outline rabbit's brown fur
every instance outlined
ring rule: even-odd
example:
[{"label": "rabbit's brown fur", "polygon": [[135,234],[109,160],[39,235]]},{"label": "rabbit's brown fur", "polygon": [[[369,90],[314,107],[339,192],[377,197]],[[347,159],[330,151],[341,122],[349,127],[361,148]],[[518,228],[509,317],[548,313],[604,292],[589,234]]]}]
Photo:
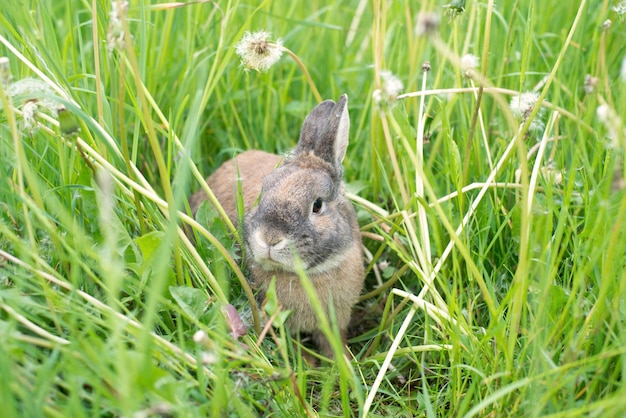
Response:
[{"label": "rabbit's brown fur", "polygon": [[[292,332],[304,331],[312,334],[322,354],[332,355],[332,349],[320,330],[317,317],[301,284],[293,254],[296,253],[317,293],[319,300],[329,316],[332,302],[334,315],[344,343],[352,308],[362,289],[364,271],[360,233],[354,208],[345,196],[342,181],[342,162],[348,142],[349,120],[347,109],[347,96],[343,95],[337,103],[328,100],[315,107],[303,123],[298,147],[277,167],[282,157],[260,151],[247,151],[224,164],[206,180],[231,220],[237,223],[236,192],[240,180],[246,216],[243,225],[244,240],[246,245],[246,261],[252,286],[258,292],[259,300],[263,300],[270,281],[275,277],[277,297],[283,308],[293,311],[287,323]],[[194,213],[207,195],[199,191],[189,200]]]},{"label": "rabbit's brown fur", "polygon": [[[239,180],[241,184],[244,206],[244,212],[247,212],[254,203],[261,192],[262,183],[257,176],[261,175],[261,179],[278,165],[282,158],[277,155],[257,150],[249,150],[224,163],[207,179],[207,183],[224,209],[230,220],[237,225],[238,221],[236,193]],[[198,191],[191,196],[189,201],[192,212],[195,215],[201,203],[208,199],[205,191]]]}]

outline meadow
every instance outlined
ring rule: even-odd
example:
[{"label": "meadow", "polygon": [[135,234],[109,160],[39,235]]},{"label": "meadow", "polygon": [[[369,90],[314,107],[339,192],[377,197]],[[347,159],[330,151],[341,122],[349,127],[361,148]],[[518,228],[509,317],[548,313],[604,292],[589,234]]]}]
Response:
[{"label": "meadow", "polygon": [[[3,417],[164,416],[356,416],[561,417],[626,415],[626,208],[624,151],[626,147],[626,3],[613,0],[548,1],[497,1],[286,0],[112,1],[3,0],[0,22],[0,234],[0,403]],[[269,295],[263,310],[255,307],[238,246],[242,234],[220,218],[220,208],[204,203],[195,221],[189,214],[188,196],[207,185],[203,179],[223,162],[249,148],[284,154],[295,146],[304,117],[321,99],[336,99],[348,94],[352,131],[344,166],[346,189],[358,212],[367,264],[365,288],[354,310],[349,342],[352,358],[311,361],[317,355],[307,342],[291,336],[280,321],[286,317]],[[260,31],[275,60],[258,67],[241,42]],[[324,329],[338,341],[331,320]]]}]

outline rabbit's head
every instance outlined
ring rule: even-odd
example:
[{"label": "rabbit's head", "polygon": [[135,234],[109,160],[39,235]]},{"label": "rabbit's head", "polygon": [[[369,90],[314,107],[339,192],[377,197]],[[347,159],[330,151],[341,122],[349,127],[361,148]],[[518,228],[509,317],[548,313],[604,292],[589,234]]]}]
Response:
[{"label": "rabbit's head", "polygon": [[328,99],[315,107],[304,121],[297,147],[280,166],[263,179],[261,196],[258,205],[246,217],[244,223],[244,237],[247,248],[247,257],[252,270],[260,268],[266,271],[296,272],[297,268],[295,253],[309,275],[323,274],[342,265],[350,254],[354,254],[355,245],[360,246],[360,236],[354,208],[344,195],[342,180],[342,161],[345,155],[348,142],[349,120],[346,95],[342,95],[337,103]]}]

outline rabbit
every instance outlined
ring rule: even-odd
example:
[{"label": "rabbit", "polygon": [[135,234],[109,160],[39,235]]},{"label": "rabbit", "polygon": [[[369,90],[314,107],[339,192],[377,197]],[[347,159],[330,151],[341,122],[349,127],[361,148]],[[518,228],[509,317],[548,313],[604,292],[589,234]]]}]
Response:
[{"label": "rabbit", "polygon": [[[326,100],[315,107],[305,119],[296,148],[285,158],[260,151],[247,151],[226,162],[208,178],[207,182],[233,223],[237,224],[236,196],[240,180],[244,204],[243,236],[246,250],[245,259],[252,288],[257,292],[259,302],[263,300],[270,281],[275,277],[277,298],[283,309],[292,310],[286,324],[292,333],[303,332],[310,333],[320,352],[332,358],[332,348],[320,329],[317,317],[297,273],[296,254],[315,289],[322,306],[330,318],[330,303],[345,347],[352,308],[361,293],[364,280],[364,268],[361,237],[355,209],[345,195],[342,179],[342,163],[348,143],[349,131],[348,98],[344,93],[337,102]],[[190,200],[193,212],[207,196],[199,191]]]}]

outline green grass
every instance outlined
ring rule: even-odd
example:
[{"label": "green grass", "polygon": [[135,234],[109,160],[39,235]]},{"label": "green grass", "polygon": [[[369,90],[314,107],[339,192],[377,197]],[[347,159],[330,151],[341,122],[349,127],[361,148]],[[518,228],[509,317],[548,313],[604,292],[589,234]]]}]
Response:
[{"label": "green grass", "polygon": [[[626,16],[617,15],[615,1],[533,1],[465,2],[466,9],[453,19],[445,14],[444,2],[361,2],[222,1],[185,4],[133,1],[121,27],[130,31],[125,48],[107,51],[110,1],[5,1],[0,19],[0,56],[8,56],[13,85],[0,88],[0,401],[3,416],[359,416],[366,412],[371,416],[620,416],[626,413],[626,195],[623,187],[626,108]],[[287,53],[267,73],[245,72],[233,50],[245,31],[268,30],[301,60],[323,98],[349,94],[352,127],[345,172],[348,189],[354,196],[368,254],[368,274],[350,342],[355,359],[310,367],[303,358],[304,347],[281,328],[249,331],[240,341],[232,338],[223,308],[228,302],[243,312],[250,309],[235,241],[207,205],[201,212],[206,222],[195,226],[197,246],[186,240],[181,230],[188,196],[201,187],[201,179],[240,150],[255,148],[284,153],[296,144],[301,122],[317,100],[301,68]],[[381,87],[381,70],[389,70],[403,82],[405,96],[380,106],[372,101],[374,90]],[[524,122],[508,109],[514,93],[536,91],[542,102]],[[66,107],[59,118],[42,110],[36,117],[38,129],[27,129],[23,109],[32,100]],[[416,35],[420,11],[432,11],[442,18],[434,36]],[[465,77],[458,60],[467,52],[481,58],[472,78]],[[11,95],[30,78],[40,80],[36,87]],[[585,75],[595,77],[595,90],[585,93]],[[544,129],[533,129],[532,119],[542,121]],[[611,115],[603,122],[597,108]]]}]

